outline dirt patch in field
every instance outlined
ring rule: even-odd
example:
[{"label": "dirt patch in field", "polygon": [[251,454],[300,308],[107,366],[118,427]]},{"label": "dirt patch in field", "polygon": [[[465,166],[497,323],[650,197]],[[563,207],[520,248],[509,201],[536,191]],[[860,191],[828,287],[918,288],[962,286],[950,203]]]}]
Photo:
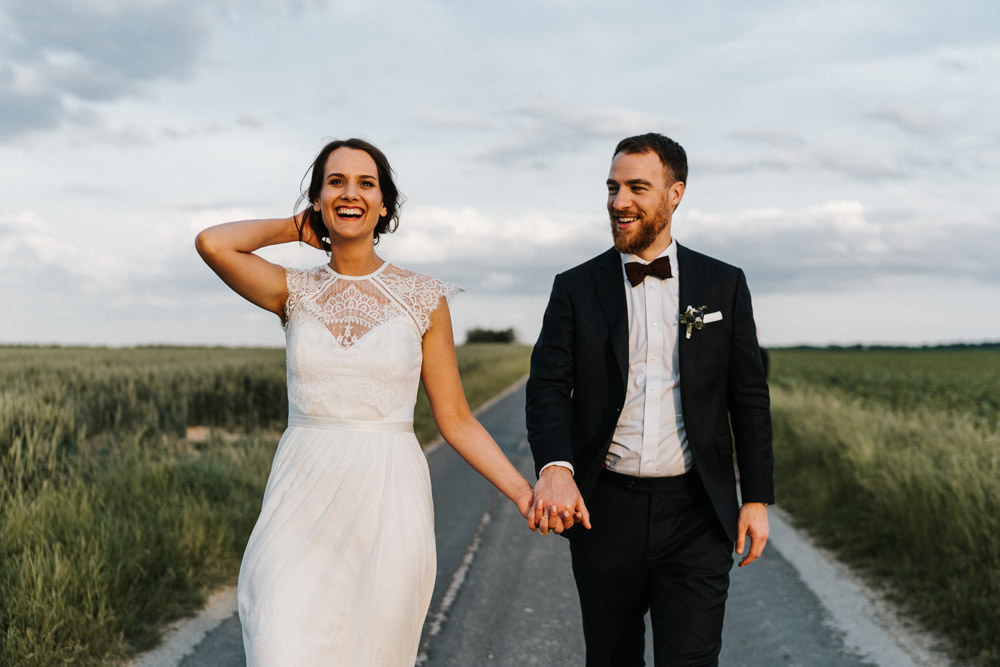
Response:
[{"label": "dirt patch in field", "polygon": [[232,442],[242,437],[238,434],[219,429],[215,429],[205,426],[188,426],[186,429],[186,440],[193,443],[203,443],[208,441],[213,438],[220,438],[227,442]]}]

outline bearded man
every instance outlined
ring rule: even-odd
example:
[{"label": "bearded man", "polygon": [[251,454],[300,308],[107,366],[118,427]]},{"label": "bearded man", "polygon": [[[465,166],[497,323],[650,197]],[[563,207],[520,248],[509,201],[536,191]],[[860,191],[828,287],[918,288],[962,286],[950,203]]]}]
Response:
[{"label": "bearded man", "polygon": [[[588,667],[643,666],[645,613],[650,612],[655,665],[717,665],[734,548],[741,555],[749,537],[749,550],[739,565],[749,564],[761,555],[768,535],[767,505],[773,502],[773,465],[769,397],[746,279],[740,269],[677,244],[670,233],[673,215],[684,194],[688,172],[685,149],[668,137],[653,133],[623,139],[615,149],[607,182],[613,249],[556,276],[538,340],[532,354],[526,409],[528,436],[539,477],[528,525],[542,534],[554,531],[569,538],[572,565],[580,599]],[[740,501],[734,466],[739,468]]]}]

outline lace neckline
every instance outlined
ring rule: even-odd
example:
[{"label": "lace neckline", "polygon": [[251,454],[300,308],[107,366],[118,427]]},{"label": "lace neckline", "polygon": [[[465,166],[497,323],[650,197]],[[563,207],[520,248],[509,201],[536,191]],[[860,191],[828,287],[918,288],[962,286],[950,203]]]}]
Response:
[{"label": "lace neckline", "polygon": [[300,309],[326,327],[343,349],[351,347],[373,329],[403,314],[410,318],[422,337],[430,325],[430,315],[439,305],[442,297],[448,298],[459,290],[453,286],[430,277],[384,262],[372,272],[361,277],[339,274],[327,263],[310,270],[290,269],[285,272],[288,295],[285,305],[285,327],[290,324],[293,313]]},{"label": "lace neckline", "polygon": [[325,269],[330,274],[340,279],[349,280],[363,280],[368,279],[380,274],[385,271],[389,264],[386,260],[376,269],[368,274],[360,275],[350,275],[339,273],[328,264],[321,265],[323,269]]}]

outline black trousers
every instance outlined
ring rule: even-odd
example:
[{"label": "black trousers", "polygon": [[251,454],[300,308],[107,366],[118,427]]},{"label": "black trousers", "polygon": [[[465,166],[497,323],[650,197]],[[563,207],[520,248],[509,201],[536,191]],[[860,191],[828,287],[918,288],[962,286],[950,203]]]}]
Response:
[{"label": "black trousers", "polygon": [[593,529],[573,528],[570,537],[573,568],[580,599],[586,645],[586,667],[641,667],[644,663],[645,612],[651,612],[655,667],[717,665],[734,547],[723,529],[696,472],[673,478],[633,478],[604,471],[588,503]]}]

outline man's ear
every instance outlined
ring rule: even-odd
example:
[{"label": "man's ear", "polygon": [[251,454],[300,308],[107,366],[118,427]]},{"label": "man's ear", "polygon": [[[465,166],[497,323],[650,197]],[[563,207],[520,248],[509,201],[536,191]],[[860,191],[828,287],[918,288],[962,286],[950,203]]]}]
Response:
[{"label": "man's ear", "polygon": [[669,200],[673,208],[676,208],[683,196],[685,189],[685,183],[682,181],[676,180],[668,187],[668,194]]}]

